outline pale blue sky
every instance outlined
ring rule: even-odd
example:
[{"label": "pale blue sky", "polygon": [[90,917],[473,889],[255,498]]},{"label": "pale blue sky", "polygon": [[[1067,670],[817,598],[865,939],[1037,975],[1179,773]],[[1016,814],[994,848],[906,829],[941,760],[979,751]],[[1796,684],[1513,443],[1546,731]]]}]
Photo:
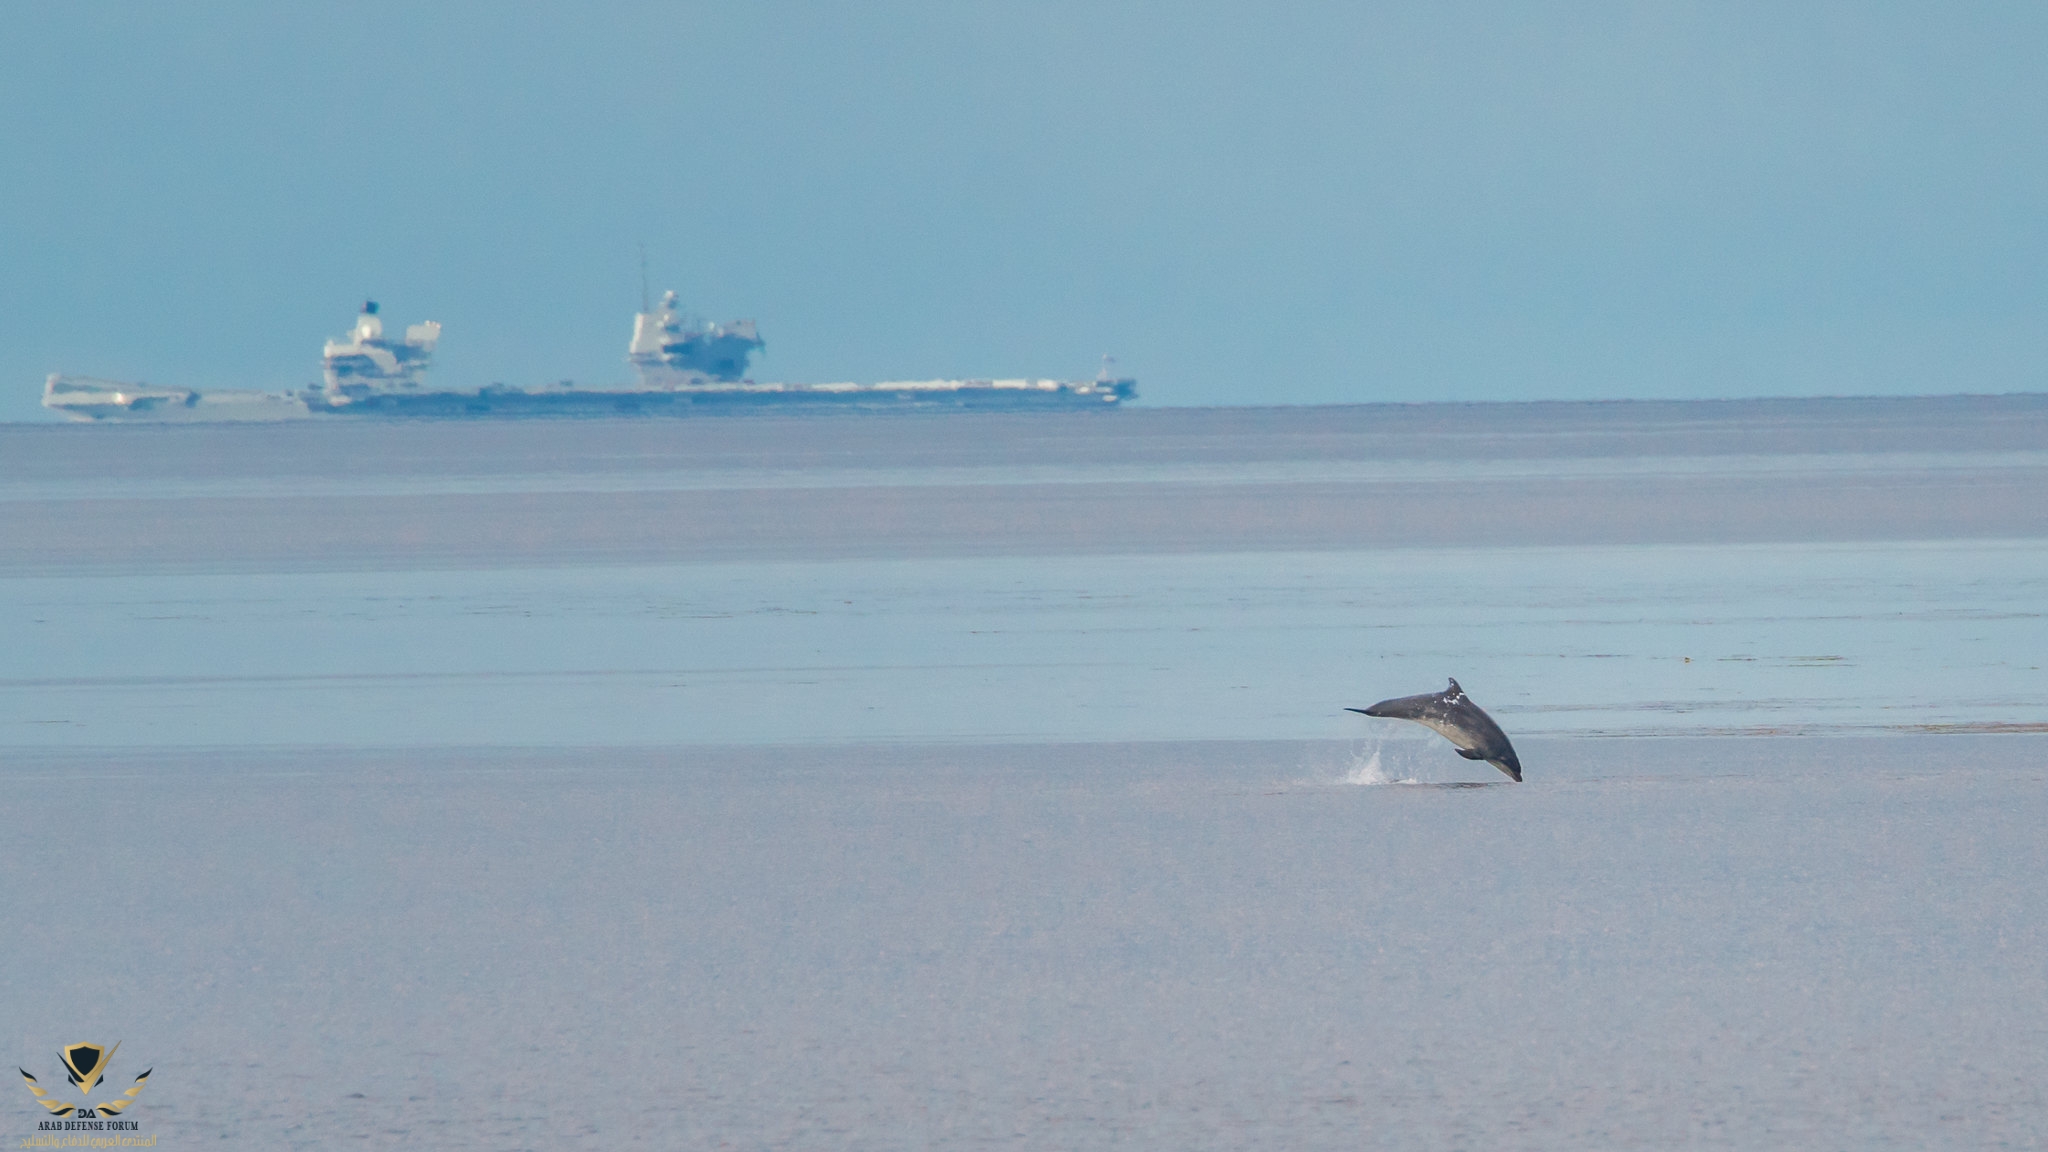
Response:
[{"label": "pale blue sky", "polygon": [[620,380],[644,241],[655,280],[709,316],[758,318],[770,347],[755,376],[796,380],[1093,373],[1100,353],[1115,352],[1154,404],[2041,390],[2047,383],[2048,7],[1844,4],[1251,5],[1052,3],[291,5],[267,3],[9,5],[0,50],[0,419],[37,419],[40,379],[52,369],[199,387],[294,387],[316,378],[319,347],[372,295],[396,322],[441,320],[443,383]]}]

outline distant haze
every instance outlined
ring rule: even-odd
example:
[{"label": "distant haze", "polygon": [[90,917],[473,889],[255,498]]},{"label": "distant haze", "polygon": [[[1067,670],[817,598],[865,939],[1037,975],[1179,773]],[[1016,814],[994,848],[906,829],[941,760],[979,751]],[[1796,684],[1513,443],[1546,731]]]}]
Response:
[{"label": "distant haze", "polygon": [[2007,391],[2047,387],[2048,10],[2032,5],[1718,5],[676,4],[290,6],[252,3],[13,5],[0,56],[0,420],[40,419],[39,382],[52,370],[205,388],[301,386],[317,377],[319,347],[372,295],[393,322],[442,321],[441,384],[621,381],[644,243],[653,281],[710,318],[757,318],[769,346],[756,377],[812,381],[1006,375],[1089,376],[1113,352],[1152,405]]}]

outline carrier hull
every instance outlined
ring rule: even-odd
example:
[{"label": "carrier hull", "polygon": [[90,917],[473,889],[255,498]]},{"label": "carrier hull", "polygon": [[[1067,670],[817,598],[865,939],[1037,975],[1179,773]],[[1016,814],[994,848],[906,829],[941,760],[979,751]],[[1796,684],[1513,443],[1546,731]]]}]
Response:
[{"label": "carrier hull", "polygon": [[309,419],[443,419],[656,416],[684,417],[765,412],[1013,411],[1100,410],[1118,406],[1130,393],[1109,385],[1062,386],[1055,389],[1008,389],[961,382],[958,388],[905,390],[864,386],[856,390],[781,389],[641,391],[578,389],[531,391],[488,389],[475,393],[437,392],[375,396],[336,403],[297,394],[246,392],[187,393],[178,398],[136,397],[114,381],[95,395],[74,388],[44,399],[45,406],[76,421],[100,423],[177,423],[272,422]]},{"label": "carrier hull", "polygon": [[565,389],[544,391],[488,389],[475,393],[430,393],[376,396],[331,406],[314,403],[311,413],[334,416],[444,418],[649,415],[685,416],[777,410],[813,411],[984,410],[1075,410],[1114,407],[1130,394],[1115,387],[1120,381],[1106,385],[1057,383],[1050,387],[1008,388],[985,382],[945,382],[956,386],[904,388],[868,385],[845,389],[797,386],[720,389],[630,390]]}]

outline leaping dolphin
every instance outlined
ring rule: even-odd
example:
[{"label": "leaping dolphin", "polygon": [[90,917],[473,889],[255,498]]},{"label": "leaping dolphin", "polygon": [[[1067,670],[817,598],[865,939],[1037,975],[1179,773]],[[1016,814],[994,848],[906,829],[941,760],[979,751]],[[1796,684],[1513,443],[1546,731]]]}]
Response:
[{"label": "leaping dolphin", "polygon": [[1439,693],[1388,699],[1364,708],[1345,709],[1370,716],[1411,720],[1426,725],[1451,741],[1459,755],[1467,759],[1491,763],[1517,782],[1522,782],[1521,768],[1508,738],[1491,717],[1468,698],[1455,679],[1450,679],[1448,689]]}]

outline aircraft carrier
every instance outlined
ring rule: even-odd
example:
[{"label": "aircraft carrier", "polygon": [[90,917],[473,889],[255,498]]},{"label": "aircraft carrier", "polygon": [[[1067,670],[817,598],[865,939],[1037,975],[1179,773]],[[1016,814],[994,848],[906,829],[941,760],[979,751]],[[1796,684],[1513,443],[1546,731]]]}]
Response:
[{"label": "aircraft carrier", "polygon": [[941,379],[871,383],[762,383],[749,378],[749,359],[765,346],[752,320],[713,324],[685,316],[672,292],[637,313],[627,359],[635,378],[632,383],[608,386],[490,384],[467,390],[435,387],[425,380],[442,332],[438,322],[410,325],[399,340],[387,337],[376,302],[366,302],[348,335],[323,347],[323,382],[293,392],[204,391],[53,373],[45,382],[43,405],[78,420],[152,422],[270,421],[330,417],[406,417],[447,418],[688,414],[769,409],[897,410],[902,409],[1104,409],[1136,396],[1135,380],[1113,376],[1108,357],[1095,380],[1009,379]]}]

